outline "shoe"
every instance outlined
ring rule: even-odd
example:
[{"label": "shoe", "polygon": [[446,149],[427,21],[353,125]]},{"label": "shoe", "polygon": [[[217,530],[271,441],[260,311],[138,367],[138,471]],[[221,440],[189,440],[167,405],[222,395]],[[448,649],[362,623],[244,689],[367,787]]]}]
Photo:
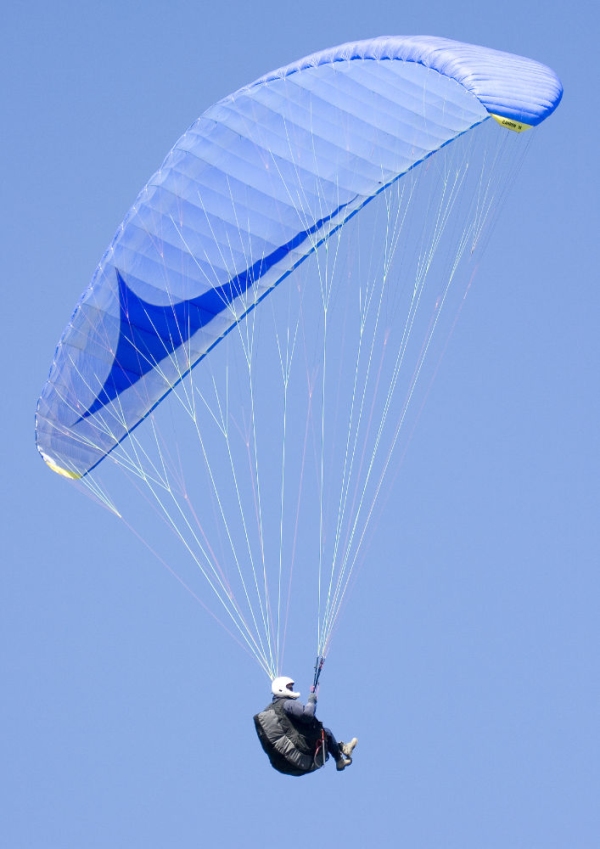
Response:
[{"label": "shoe", "polygon": [[351,758],[352,753],[358,742],[357,738],[352,738],[351,742],[345,743],[339,743],[340,750],[347,758]]},{"label": "shoe", "polygon": [[342,771],[348,766],[352,763],[351,759],[347,759],[344,757],[340,757],[340,759],[336,761],[336,767],[337,771]]}]

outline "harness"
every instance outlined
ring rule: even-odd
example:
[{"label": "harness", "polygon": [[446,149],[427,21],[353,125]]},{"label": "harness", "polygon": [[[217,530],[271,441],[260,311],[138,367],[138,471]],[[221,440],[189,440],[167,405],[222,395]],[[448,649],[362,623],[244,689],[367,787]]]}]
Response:
[{"label": "harness", "polygon": [[[282,773],[295,776],[305,775],[322,767],[328,758],[325,734],[322,723],[317,719],[300,721],[286,713],[282,699],[276,699],[254,717],[255,728],[263,749],[267,755],[273,768]],[[324,659],[319,657],[315,666],[315,676],[312,691],[316,690]]]}]

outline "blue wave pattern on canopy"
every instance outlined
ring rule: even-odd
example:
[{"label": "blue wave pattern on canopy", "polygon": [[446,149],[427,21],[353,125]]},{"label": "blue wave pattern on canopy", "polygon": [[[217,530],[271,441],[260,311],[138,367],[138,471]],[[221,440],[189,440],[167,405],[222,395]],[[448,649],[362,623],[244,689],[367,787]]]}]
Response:
[{"label": "blue wave pattern on canopy", "polygon": [[266,76],[214,105],[189,128],[139,195],[108,248],[61,339],[37,412],[37,446],[50,465],[81,476],[96,466],[245,315],[320,244],[372,198],[435,151],[488,118],[490,112],[531,125],[539,123],[557,107],[563,90],[553,72],[537,62],[497,51],[433,37],[389,37],[370,40],[323,51]]},{"label": "blue wave pattern on canopy", "polygon": [[[185,344],[198,330],[211,322],[217,314],[223,311],[237,298],[241,296],[294,248],[300,245],[323,226],[323,220],[316,223],[235,277],[225,285],[216,287],[193,299],[181,301],[171,306],[162,307],[145,302],[130,289],[117,270],[120,307],[120,329],[118,345],[110,373],[97,397],[81,418],[92,415],[114,400],[120,393],[138,381],[178,347]],[[326,220],[337,214],[342,210],[335,210]]]}]

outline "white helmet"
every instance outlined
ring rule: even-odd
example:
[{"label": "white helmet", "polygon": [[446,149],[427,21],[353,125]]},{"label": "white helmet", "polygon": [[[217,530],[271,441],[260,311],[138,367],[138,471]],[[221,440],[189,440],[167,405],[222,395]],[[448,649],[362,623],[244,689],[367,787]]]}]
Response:
[{"label": "white helmet", "polygon": [[294,684],[294,680],[288,677],[283,676],[275,678],[272,682],[271,689],[274,696],[292,699],[298,699],[301,693],[293,691]]}]

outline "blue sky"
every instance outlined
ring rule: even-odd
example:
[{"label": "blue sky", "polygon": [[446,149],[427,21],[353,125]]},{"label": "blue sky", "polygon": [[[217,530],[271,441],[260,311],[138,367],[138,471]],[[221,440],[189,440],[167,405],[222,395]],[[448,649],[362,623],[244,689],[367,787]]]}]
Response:
[{"label": "blue sky", "polygon": [[[528,1],[409,4],[338,2],[206,4],[169,2],[5,3],[2,66],[3,255],[7,258],[3,290],[5,364],[2,434],[1,752],[0,839],[10,849],[125,847],[262,846],[265,842],[394,845],[431,849],[596,848],[600,831],[599,704],[598,342],[597,233],[599,225],[595,45],[600,16],[594,3],[547,3]],[[209,104],[262,74],[323,47],[381,34],[434,34],[527,55],[553,67],[566,87],[562,105],[539,131],[498,225],[425,410],[325,669],[319,711],[340,737],[360,737],[354,765],[341,776],[331,768],[297,782],[272,772],[253,734],[251,715],[267,701],[265,677],[123,526],[43,467],[33,444],[33,413],[58,337],[123,214],[177,137]],[[312,670],[292,670],[305,694]]]}]

